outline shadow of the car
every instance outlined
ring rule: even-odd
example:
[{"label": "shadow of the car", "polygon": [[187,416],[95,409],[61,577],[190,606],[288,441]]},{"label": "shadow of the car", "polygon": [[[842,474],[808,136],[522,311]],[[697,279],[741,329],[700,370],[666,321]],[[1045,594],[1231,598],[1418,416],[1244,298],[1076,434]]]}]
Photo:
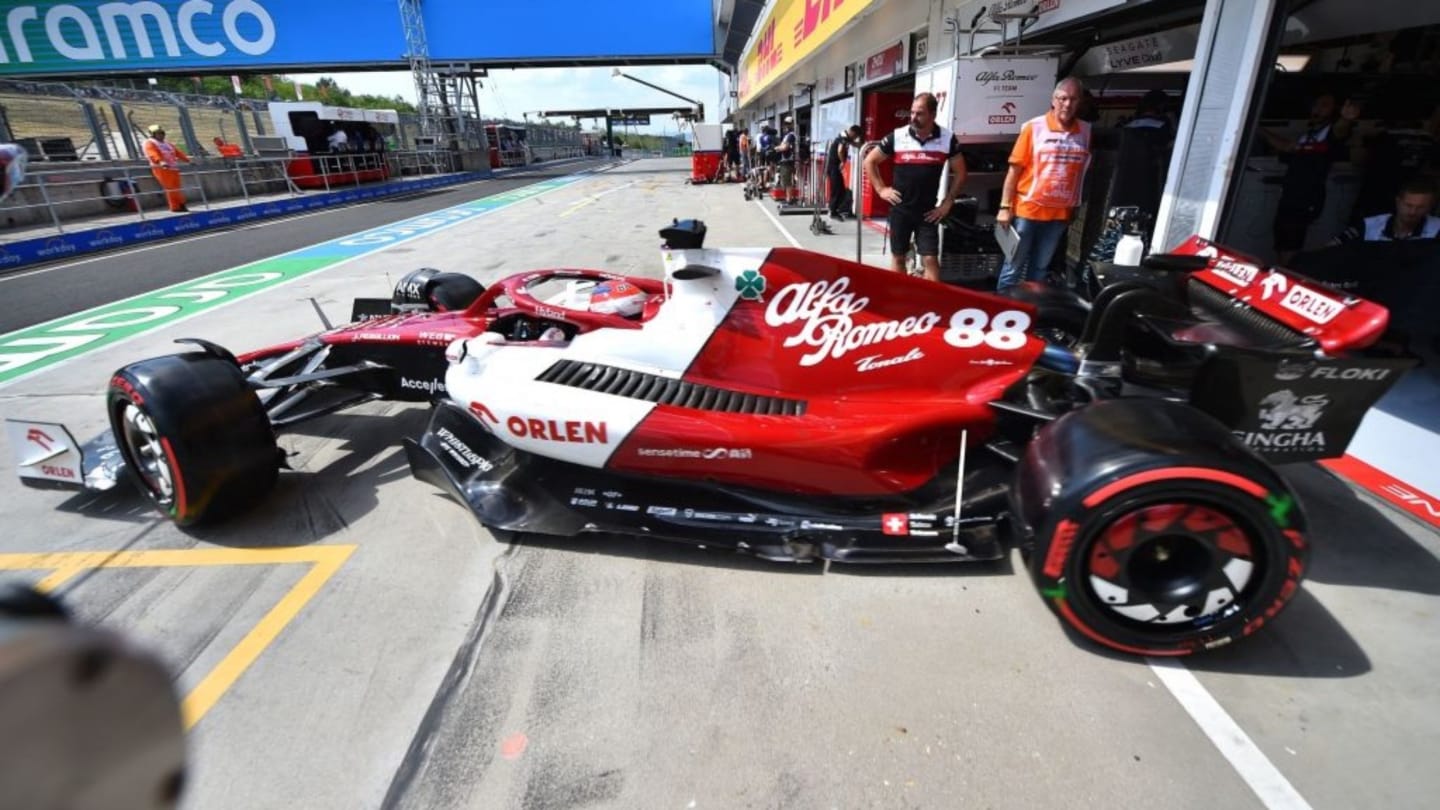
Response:
[{"label": "shadow of the car", "polygon": [[161,516],[147,498],[127,480],[122,480],[112,489],[101,492],[77,492],[56,507],[58,512],[81,515],[87,518],[140,524],[157,519]]},{"label": "shadow of the car", "polygon": [[497,540],[514,543],[519,546],[560,551],[570,553],[632,558],[674,564],[727,569],[805,575],[819,575],[825,572],[823,564],[770,561],[718,546],[702,546],[653,538],[603,533],[598,533],[567,537],[518,532],[495,532]]},{"label": "shadow of the car", "polygon": [[[1280,615],[1253,634],[1224,647],[1179,658],[1186,668],[1199,672],[1323,679],[1356,677],[1370,671],[1373,665],[1359,644],[1321,603],[1302,588]],[[1076,645],[1117,661],[1144,662],[1136,656],[1100,647],[1066,624],[1065,632]]]},{"label": "shadow of the car", "polygon": [[1306,580],[1331,584],[1400,590],[1431,595],[1440,594],[1440,561],[1415,538],[1435,531],[1408,516],[1383,506],[1378,507],[1362,499],[1354,486],[1325,469],[1312,464],[1283,465],[1279,470],[1295,489],[1306,511],[1312,548]]}]

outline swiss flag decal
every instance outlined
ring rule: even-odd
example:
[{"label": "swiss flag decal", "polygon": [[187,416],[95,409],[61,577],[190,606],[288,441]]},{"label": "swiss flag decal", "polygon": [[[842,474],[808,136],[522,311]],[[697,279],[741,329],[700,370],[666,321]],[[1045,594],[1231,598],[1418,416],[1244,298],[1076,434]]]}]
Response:
[{"label": "swiss flag decal", "polygon": [[908,515],[904,513],[885,513],[882,517],[882,532],[886,535],[909,535],[908,519]]}]

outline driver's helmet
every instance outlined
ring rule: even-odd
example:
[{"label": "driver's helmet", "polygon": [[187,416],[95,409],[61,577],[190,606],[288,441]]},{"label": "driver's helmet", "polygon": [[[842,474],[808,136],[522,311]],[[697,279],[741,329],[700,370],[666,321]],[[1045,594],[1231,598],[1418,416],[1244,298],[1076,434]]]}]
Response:
[{"label": "driver's helmet", "polygon": [[633,317],[642,313],[647,294],[636,286],[624,281],[607,280],[596,284],[591,291],[589,303],[589,311],[602,314],[616,314],[626,317]]}]

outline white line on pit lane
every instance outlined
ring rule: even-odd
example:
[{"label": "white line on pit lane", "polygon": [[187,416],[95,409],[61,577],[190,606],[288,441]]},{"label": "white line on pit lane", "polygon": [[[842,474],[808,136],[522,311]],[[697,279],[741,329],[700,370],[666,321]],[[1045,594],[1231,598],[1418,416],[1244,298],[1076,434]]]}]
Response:
[{"label": "white line on pit lane", "polygon": [[1148,658],[1147,664],[1266,807],[1272,810],[1310,810],[1310,805],[1190,671],[1179,660]]},{"label": "white line on pit lane", "polygon": [[773,214],[770,211],[761,200],[755,200],[754,202],[760,209],[771,221],[788,241],[792,247],[801,248],[801,244],[790,233],[783,225],[777,217]]}]

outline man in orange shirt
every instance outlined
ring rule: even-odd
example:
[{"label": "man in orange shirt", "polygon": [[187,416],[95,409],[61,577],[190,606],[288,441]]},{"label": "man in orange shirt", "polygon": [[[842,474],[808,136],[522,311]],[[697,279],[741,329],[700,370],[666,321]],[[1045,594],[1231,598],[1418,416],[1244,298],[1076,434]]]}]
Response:
[{"label": "man in orange shirt", "polygon": [[1073,210],[1079,204],[1086,171],[1090,162],[1090,124],[1076,118],[1085,88],[1078,79],[1066,78],[1057,83],[1052,94],[1051,112],[1024,123],[1011,155],[996,222],[1001,227],[1013,227],[1019,238],[1014,253],[1002,266],[997,286],[997,292],[1003,292],[1027,280],[1041,281],[1069,224]]},{"label": "man in orange shirt", "polygon": [[181,191],[181,177],[178,167],[178,162],[190,162],[189,157],[177,147],[167,142],[165,130],[159,124],[148,127],[149,136],[144,143],[144,151],[151,165],[154,177],[165,192],[168,206],[172,212],[183,213],[189,210],[186,204],[186,198]]}]

